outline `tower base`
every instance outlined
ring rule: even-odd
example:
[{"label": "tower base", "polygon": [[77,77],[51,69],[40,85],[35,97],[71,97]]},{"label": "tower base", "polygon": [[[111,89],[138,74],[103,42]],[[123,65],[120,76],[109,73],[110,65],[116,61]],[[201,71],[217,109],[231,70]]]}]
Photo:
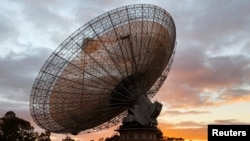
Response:
[{"label": "tower base", "polygon": [[129,122],[123,122],[123,124],[115,131],[118,131],[120,135],[120,137],[119,141],[161,141],[163,137],[163,135],[160,129],[158,129],[156,125],[154,125],[144,126],[135,121],[131,121]]}]

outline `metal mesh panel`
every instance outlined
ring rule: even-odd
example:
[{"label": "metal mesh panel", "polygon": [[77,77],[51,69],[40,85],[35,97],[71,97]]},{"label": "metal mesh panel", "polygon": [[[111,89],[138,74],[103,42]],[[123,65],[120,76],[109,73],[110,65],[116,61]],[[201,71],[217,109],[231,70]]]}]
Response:
[{"label": "metal mesh panel", "polygon": [[30,100],[30,108],[32,117],[38,125],[46,130],[57,133],[91,132],[101,130],[115,125],[121,122],[126,113],[126,109],[132,105],[136,97],[141,94],[145,94],[151,98],[156,94],[166,78],[171,66],[174,54],[176,35],[174,21],[167,11],[157,6],[145,4],[137,4],[118,8],[103,14],[92,20],[78,29],[65,40],[50,56],[41,69],[33,85]]}]

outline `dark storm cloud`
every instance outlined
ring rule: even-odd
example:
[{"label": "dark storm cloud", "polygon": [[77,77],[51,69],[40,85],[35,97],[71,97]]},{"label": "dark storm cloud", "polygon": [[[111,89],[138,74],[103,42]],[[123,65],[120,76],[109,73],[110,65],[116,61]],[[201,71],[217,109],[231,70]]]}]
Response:
[{"label": "dark storm cloud", "polygon": [[[250,63],[250,59],[249,57],[245,55],[239,54],[240,55],[236,55],[228,56],[230,55],[225,56],[221,56],[208,58],[208,62],[207,63],[209,67],[211,74],[209,77],[211,77],[211,81],[216,85],[222,84],[223,85],[228,84],[229,88],[231,86],[236,86],[234,85],[247,83],[250,81],[247,79],[250,75],[250,69],[249,67]],[[211,75],[214,74],[213,76]]]},{"label": "dark storm cloud", "polygon": [[66,8],[67,5],[66,4],[59,1],[54,0],[50,1],[39,1],[29,0],[25,0],[23,1],[18,1],[22,7],[22,10],[24,18],[29,22],[35,25],[36,28],[41,28],[45,29],[52,26],[53,28],[58,27],[56,26],[62,27],[68,24],[69,21],[68,21],[67,17],[59,13],[61,12],[56,10],[58,8]]},{"label": "dark storm cloud", "polygon": [[77,22],[76,23],[76,18],[78,18],[75,11],[77,11],[76,10],[74,6],[78,4],[73,2],[67,1],[63,2],[58,0],[46,1],[22,0],[24,1],[15,1],[19,6],[21,10],[20,11],[20,12],[22,16],[23,24],[25,24],[30,28],[25,32],[29,32],[34,35],[41,38],[43,35],[49,37],[49,40],[45,41],[47,42],[51,42],[56,46],[57,46],[68,36],[75,30],[81,26],[82,25]]},{"label": "dark storm cloud", "polygon": [[250,13],[249,5],[249,1],[213,1],[183,1],[183,3],[172,3],[179,10],[173,10],[170,8],[176,24],[177,34],[177,49],[172,68],[166,81],[164,86],[159,93],[160,93],[160,98],[165,99],[167,104],[172,108],[204,106],[216,106],[245,98],[250,96],[249,89],[239,88],[250,84],[248,79],[250,74],[249,68],[250,64],[249,36],[247,31],[250,31],[249,22],[250,19],[247,13]]},{"label": "dark storm cloud", "polygon": [[0,13],[0,39],[1,44],[2,44],[9,41],[10,40],[18,36],[19,32],[15,25],[12,23],[11,18],[12,17],[8,17],[3,14]]},{"label": "dark storm cloud", "polygon": [[39,129],[32,120],[29,110],[29,99],[32,86],[33,82],[41,67],[50,54],[51,54],[52,50],[44,47],[32,47],[20,53],[11,52],[4,57],[0,57],[0,114],[0,118],[8,111],[14,111],[18,117],[22,118],[31,122],[31,124],[36,127],[36,131],[40,131],[40,127]]},{"label": "dark storm cloud", "polygon": [[[60,12],[55,9],[60,8],[66,8],[67,4],[55,0],[53,1],[41,1],[25,0],[23,1],[14,1],[9,5],[14,5],[15,8],[6,8],[6,11],[3,11],[0,23],[0,41],[5,41],[12,38],[8,45],[12,45],[7,49],[14,50],[5,53],[0,59],[0,73],[1,77],[0,82],[1,97],[6,100],[2,104],[8,103],[8,99],[11,99],[10,104],[14,102],[15,99],[20,101],[24,101],[28,102],[28,97],[29,97],[32,84],[39,70],[46,59],[52,51],[46,47],[38,47],[35,41],[28,41],[28,43],[23,44],[21,39],[17,39],[20,37],[25,38],[29,32],[36,36],[37,39],[40,39],[39,42],[51,42],[49,41],[41,41],[45,39],[41,36],[51,36],[51,41],[55,41],[58,46],[65,37],[65,34],[69,33],[71,22],[71,17],[64,16]],[[16,28],[21,28],[25,27],[26,31],[24,30],[18,36]]]},{"label": "dark storm cloud", "polygon": [[0,60],[0,77],[1,75],[0,84],[1,100],[0,106],[4,109],[6,107],[10,108],[11,107],[16,107],[21,108],[18,106],[23,105],[27,105],[29,98],[30,93],[33,82],[41,67],[43,63],[44,62],[51,52],[51,50],[47,48],[33,48],[20,53],[16,53],[12,52],[7,55],[5,56],[7,57],[1,57]]},{"label": "dark storm cloud", "polygon": [[220,41],[225,39],[230,36],[237,34],[242,34],[246,36],[248,34],[242,31],[249,29],[248,23],[250,19],[246,14],[250,12],[249,7],[249,1],[245,0],[239,2],[234,0],[224,0],[218,1],[214,0],[206,1],[187,0],[177,3],[171,3],[176,6],[177,10],[173,10],[172,14],[176,22],[177,28],[177,32],[182,34],[177,34],[179,38],[183,38],[192,40],[196,39],[196,42],[200,42],[208,44],[215,43],[220,43]]},{"label": "dark storm cloud", "polygon": [[[228,103],[239,100],[243,98],[248,98],[244,100],[249,100],[250,94],[249,89],[243,88],[238,88],[249,84],[249,73],[250,71],[249,64],[250,66],[249,57],[244,55],[227,56],[211,57],[213,58],[207,57],[207,59],[203,64],[202,62],[198,63],[194,56],[189,57],[187,56],[188,52],[183,55],[183,61],[180,59],[175,62],[176,67],[173,66],[173,68],[170,73],[171,75],[167,81],[165,88],[162,88],[162,91],[165,101],[173,107],[185,107],[208,106],[217,106],[224,103]],[[185,66],[185,61],[190,61],[186,62],[188,67]],[[214,93],[216,93],[216,98],[214,98]]]},{"label": "dark storm cloud", "polygon": [[175,62],[177,71],[172,73],[178,73],[182,77],[178,78],[181,79],[180,82],[184,80],[188,83],[187,85],[193,88],[215,88],[215,89],[219,88],[237,86],[235,85],[241,84],[248,83],[248,79],[245,79],[250,75],[249,73],[250,69],[249,67],[250,63],[249,59],[250,59],[248,56],[240,54],[239,55],[210,57],[203,54],[204,55],[200,55],[207,58],[203,58],[199,59],[199,54],[198,52],[196,56],[192,54],[192,50],[188,50],[184,53],[180,55],[182,59],[180,59]]},{"label": "dark storm cloud", "polygon": [[125,0],[125,1],[108,0],[102,1],[104,0],[93,0],[91,1],[78,1],[78,5],[76,9],[75,7],[75,15],[76,19],[75,19],[78,23],[85,24],[96,17],[104,13],[114,9],[125,5],[131,3],[131,2]]},{"label": "dark storm cloud", "polygon": [[247,90],[243,88],[229,88],[222,92],[222,94],[218,96],[218,100],[223,101],[225,103],[239,102],[246,101],[250,101],[250,90]]},{"label": "dark storm cloud", "polygon": [[[0,111],[0,117],[1,117],[8,111],[14,111],[20,113],[24,113],[22,114],[27,115],[28,113],[27,108],[28,110],[28,102],[24,101],[16,100],[12,100],[8,98],[9,99],[5,98],[4,99],[1,95],[0,106],[1,104]],[[20,93],[15,93],[18,94]]]},{"label": "dark storm cloud", "polygon": [[16,53],[12,52],[7,55],[4,57],[0,58],[0,66],[3,66],[0,71],[1,77],[2,75],[0,82],[1,83],[1,87],[8,88],[22,88],[27,87],[28,83],[23,83],[31,80],[29,79],[33,79],[35,75],[38,71],[42,64],[45,60],[45,57],[48,57],[48,54],[52,52],[50,49],[46,48],[33,48],[20,53]]}]

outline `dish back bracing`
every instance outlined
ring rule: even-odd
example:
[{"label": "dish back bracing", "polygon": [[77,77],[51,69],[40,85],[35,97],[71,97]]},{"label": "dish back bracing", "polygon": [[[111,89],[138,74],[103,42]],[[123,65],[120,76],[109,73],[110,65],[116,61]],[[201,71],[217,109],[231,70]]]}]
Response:
[{"label": "dish back bracing", "polygon": [[42,67],[34,82],[31,93],[30,100],[30,108],[31,114],[36,123],[44,129],[55,133],[92,132],[111,127],[120,123],[127,114],[127,109],[133,107],[138,96],[145,95],[151,99],[157,93],[166,78],[171,66],[174,55],[176,40],[176,31],[174,22],[170,14],[162,8],[154,5],[146,4],[135,4],[121,7],[105,13],[95,18],[78,29],[65,40],[59,46],[50,56]]}]

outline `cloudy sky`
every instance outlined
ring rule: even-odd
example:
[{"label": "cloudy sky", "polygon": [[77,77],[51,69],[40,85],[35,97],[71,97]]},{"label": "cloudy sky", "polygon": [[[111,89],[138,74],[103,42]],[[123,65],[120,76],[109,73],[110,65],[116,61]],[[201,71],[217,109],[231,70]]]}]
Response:
[{"label": "cloudy sky", "polygon": [[[59,45],[64,39],[82,25],[99,15],[103,13],[118,7],[130,4],[141,3],[148,3],[157,5],[167,10],[172,16],[176,24],[177,36],[177,50],[171,70],[163,86],[154,99],[163,103],[164,107],[158,120],[159,126],[166,136],[175,137],[182,137],[188,140],[199,141],[207,140],[207,124],[250,124],[250,33],[250,1],[246,0],[177,0],[132,0],[69,0],[65,1],[55,0],[2,0],[0,7],[0,100],[0,118],[9,110],[14,111],[17,116],[30,121],[38,132],[44,131],[36,126],[30,115],[29,108],[29,97],[32,86],[37,74],[44,63],[49,56]],[[95,133],[72,136],[75,140],[86,141],[93,139],[97,140],[100,137],[108,137],[115,133],[113,128]],[[67,135],[52,134],[52,141],[58,141]]]}]

